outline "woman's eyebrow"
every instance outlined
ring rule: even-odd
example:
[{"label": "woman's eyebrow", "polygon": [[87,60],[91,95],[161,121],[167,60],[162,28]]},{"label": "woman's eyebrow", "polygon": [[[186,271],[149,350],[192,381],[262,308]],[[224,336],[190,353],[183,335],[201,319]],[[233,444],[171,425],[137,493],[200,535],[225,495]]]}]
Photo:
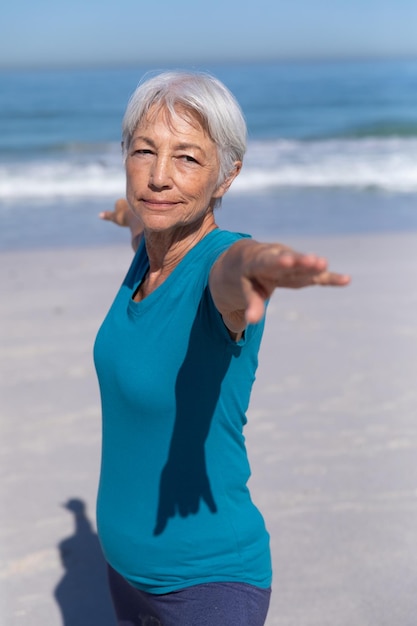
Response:
[{"label": "woman's eyebrow", "polygon": [[[190,142],[180,142],[182,143],[175,144],[174,147],[175,150],[198,150],[200,153],[205,154],[205,152],[201,146],[197,144]],[[146,136],[142,135],[138,135],[133,138],[132,143],[133,145],[138,141],[142,141],[156,149],[156,143],[150,138]]]},{"label": "woman's eyebrow", "polygon": [[204,153],[204,150],[198,144],[190,143],[182,142],[184,143],[177,144],[174,149],[181,150],[188,150],[192,149],[193,150],[197,150],[202,153]]},{"label": "woman's eyebrow", "polygon": [[138,141],[142,141],[153,147],[157,147],[156,146],[155,142],[151,139],[145,136],[140,135],[138,136],[133,137],[132,142],[132,144],[136,143]]}]

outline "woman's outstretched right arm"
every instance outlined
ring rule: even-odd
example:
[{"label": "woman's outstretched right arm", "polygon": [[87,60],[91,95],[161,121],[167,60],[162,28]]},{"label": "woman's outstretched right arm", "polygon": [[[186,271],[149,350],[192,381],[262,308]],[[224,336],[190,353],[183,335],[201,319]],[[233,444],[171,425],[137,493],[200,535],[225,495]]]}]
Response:
[{"label": "woman's outstretched right arm", "polygon": [[115,203],[114,211],[104,211],[99,214],[99,217],[104,220],[112,222],[122,227],[129,227],[131,232],[131,242],[133,250],[137,250],[143,236],[143,227],[138,219],[131,210],[125,198],[120,198]]}]

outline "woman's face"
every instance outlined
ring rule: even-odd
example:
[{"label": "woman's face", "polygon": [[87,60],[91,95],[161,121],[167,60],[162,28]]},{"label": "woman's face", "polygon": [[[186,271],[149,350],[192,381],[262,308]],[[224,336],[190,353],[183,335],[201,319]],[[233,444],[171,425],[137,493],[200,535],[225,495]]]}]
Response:
[{"label": "woman's face", "polygon": [[222,197],[230,183],[218,186],[219,162],[217,147],[205,131],[196,116],[185,110],[178,110],[178,115],[174,118],[162,107],[152,108],[134,132],[127,155],[126,164],[127,186],[127,199],[131,208],[143,224],[145,231],[160,231],[187,226],[202,220],[205,216],[211,214],[215,198]]}]

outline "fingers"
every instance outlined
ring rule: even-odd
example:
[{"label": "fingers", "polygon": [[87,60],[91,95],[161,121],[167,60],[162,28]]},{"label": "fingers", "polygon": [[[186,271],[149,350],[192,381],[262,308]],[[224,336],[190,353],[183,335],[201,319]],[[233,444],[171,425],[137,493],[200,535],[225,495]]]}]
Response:
[{"label": "fingers", "polygon": [[270,255],[269,251],[256,259],[242,285],[246,303],[245,319],[247,324],[255,324],[261,321],[265,313],[265,305],[267,300],[276,288],[298,289],[310,286],[325,286],[342,287],[348,285],[351,278],[347,275],[328,271],[327,260],[323,257],[312,254],[300,254],[290,250],[280,251],[272,250]]},{"label": "fingers", "polygon": [[347,275],[328,271],[328,261],[323,257],[312,254],[301,254],[290,250],[282,251],[275,255],[274,261],[266,260],[266,268],[265,277],[269,277],[275,287],[279,287],[298,288],[312,285],[335,286],[343,286],[348,285],[351,278]]},{"label": "fingers", "polygon": [[245,319],[247,324],[255,324],[259,323],[262,319],[265,313],[265,306],[266,298],[263,297],[258,293],[254,291],[247,295],[247,306],[245,314]]},{"label": "fingers", "polygon": [[304,276],[306,281],[306,285],[339,286],[344,286],[350,284],[350,276],[348,275],[327,271],[328,261],[323,257],[310,254],[307,255],[297,254],[296,258],[292,258],[292,267],[300,276]]},{"label": "fingers", "polygon": [[103,211],[99,213],[99,218],[106,221],[114,221],[114,212],[110,211]]},{"label": "fingers", "polygon": [[327,260],[323,257],[312,254],[304,254],[292,251],[282,251],[278,256],[279,265],[283,268],[299,268],[314,272],[324,272],[327,268]]},{"label": "fingers", "polygon": [[120,226],[128,226],[128,221],[127,217],[129,212],[129,207],[127,201],[123,198],[119,198],[115,203],[115,207],[113,211],[103,211],[99,213],[99,217],[103,220],[112,222]]},{"label": "fingers", "polygon": [[313,277],[313,284],[323,286],[339,286],[341,287],[349,285],[351,281],[351,277],[349,275],[330,272],[324,272],[321,274],[319,274]]}]

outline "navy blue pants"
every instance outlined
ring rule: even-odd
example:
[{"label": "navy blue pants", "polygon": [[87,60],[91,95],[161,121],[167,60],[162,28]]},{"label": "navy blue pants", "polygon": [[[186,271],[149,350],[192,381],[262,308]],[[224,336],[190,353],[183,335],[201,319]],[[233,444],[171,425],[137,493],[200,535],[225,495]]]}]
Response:
[{"label": "navy blue pants", "polygon": [[116,613],[118,626],[263,626],[268,612],[270,597],[270,589],[262,589],[246,584],[225,582],[201,584],[175,592],[160,595],[146,593],[132,586],[109,566],[108,572],[110,589]]}]

